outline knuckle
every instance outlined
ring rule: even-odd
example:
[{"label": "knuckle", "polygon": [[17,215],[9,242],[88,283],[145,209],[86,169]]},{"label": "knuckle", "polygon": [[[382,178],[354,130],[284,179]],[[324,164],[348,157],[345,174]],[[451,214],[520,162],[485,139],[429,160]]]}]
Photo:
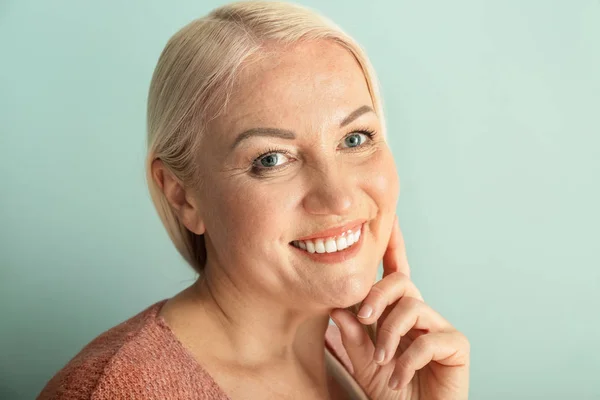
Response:
[{"label": "knuckle", "polygon": [[410,277],[404,273],[400,271],[398,271],[391,273],[390,276],[394,276],[395,279],[406,280],[410,280]]},{"label": "knuckle", "polygon": [[393,338],[396,334],[396,328],[392,323],[386,322],[385,323],[380,326],[382,327],[378,327],[378,334],[381,339],[385,340],[391,338]]},{"label": "knuckle", "polygon": [[413,362],[413,358],[411,354],[407,352],[405,352],[396,360],[395,371],[399,371],[393,373],[398,373],[398,372],[402,373],[405,371],[410,370]]},{"label": "knuckle", "polygon": [[423,298],[421,293],[414,283],[411,281],[407,284],[407,288],[406,291],[409,296],[422,300]]},{"label": "knuckle", "polygon": [[422,306],[423,302],[416,298],[409,296],[403,296],[399,301],[399,303],[402,303],[402,307],[410,310],[414,310],[418,309]]},{"label": "knuckle", "polygon": [[467,353],[471,353],[470,352],[471,345],[469,339],[462,333],[458,331],[457,332],[458,338],[461,343],[462,341],[463,346]]},{"label": "knuckle", "polygon": [[386,297],[384,289],[383,290],[380,286],[374,285],[371,290],[370,297],[375,301],[385,300]]},{"label": "knuckle", "polygon": [[410,278],[410,277],[399,271],[397,271],[393,273],[388,276],[392,279],[393,279],[395,284],[398,285],[402,285],[404,286],[413,284]]},{"label": "knuckle", "polygon": [[367,297],[363,302],[363,304],[369,304],[376,310],[387,305],[388,300],[385,292],[381,287],[373,286],[371,291]]},{"label": "knuckle", "polygon": [[413,341],[412,346],[415,346],[415,351],[420,353],[421,352],[426,352],[434,347],[434,344],[431,338],[431,335],[422,335],[418,337]]},{"label": "knuckle", "polygon": [[414,282],[406,275],[400,272],[397,272],[396,280],[397,280],[396,284],[403,288],[404,295],[422,299],[422,296],[419,290],[416,286]]}]

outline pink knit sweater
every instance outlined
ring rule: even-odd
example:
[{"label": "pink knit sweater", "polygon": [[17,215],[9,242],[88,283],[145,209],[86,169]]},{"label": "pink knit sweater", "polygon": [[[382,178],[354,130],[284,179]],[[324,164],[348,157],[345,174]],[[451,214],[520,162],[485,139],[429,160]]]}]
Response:
[{"label": "pink knit sweater", "polygon": [[[158,313],[168,299],[164,299],[150,306],[136,315],[103,333],[90,342],[49,381],[39,395],[37,400],[130,399],[225,399],[230,399],[208,373],[184,347]],[[348,371],[352,371],[352,366],[342,344],[338,328],[331,324],[326,333],[325,342],[327,347]]]}]

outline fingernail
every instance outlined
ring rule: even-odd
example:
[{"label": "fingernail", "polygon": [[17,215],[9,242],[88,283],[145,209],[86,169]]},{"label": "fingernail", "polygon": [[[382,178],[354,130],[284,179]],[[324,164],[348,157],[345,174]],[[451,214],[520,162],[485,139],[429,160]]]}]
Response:
[{"label": "fingernail", "polygon": [[378,348],[375,353],[375,357],[374,358],[375,362],[379,363],[383,362],[383,361],[385,357],[385,350],[382,348]]},{"label": "fingernail", "polygon": [[370,317],[373,312],[373,310],[371,306],[367,305],[363,305],[359,311],[357,315],[358,317],[362,318],[366,318]]},{"label": "fingernail", "polygon": [[392,377],[389,382],[389,388],[393,390],[397,389],[397,387],[399,384],[399,380],[397,378],[393,377]]}]

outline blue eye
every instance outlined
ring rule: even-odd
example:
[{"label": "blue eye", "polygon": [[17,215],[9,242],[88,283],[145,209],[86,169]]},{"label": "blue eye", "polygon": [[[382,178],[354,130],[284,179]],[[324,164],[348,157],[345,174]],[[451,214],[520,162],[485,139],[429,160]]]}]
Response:
[{"label": "blue eye", "polygon": [[[362,134],[353,134],[351,135],[346,137],[344,141],[347,146],[350,147],[354,147],[358,146],[365,141],[361,141],[361,135]],[[363,133],[362,135],[365,136]]]},{"label": "blue eye", "polygon": [[277,165],[278,158],[277,153],[272,153],[274,154],[269,154],[264,157],[260,160],[262,166],[265,167],[272,167]]},{"label": "blue eye", "polygon": [[277,168],[285,165],[287,161],[289,161],[287,156],[282,151],[271,150],[256,158],[253,163],[253,169],[258,170],[277,169]]},{"label": "blue eye", "polygon": [[357,131],[350,134],[344,138],[344,148],[352,148],[359,147],[363,145],[367,139],[373,138],[375,132],[369,131]]}]

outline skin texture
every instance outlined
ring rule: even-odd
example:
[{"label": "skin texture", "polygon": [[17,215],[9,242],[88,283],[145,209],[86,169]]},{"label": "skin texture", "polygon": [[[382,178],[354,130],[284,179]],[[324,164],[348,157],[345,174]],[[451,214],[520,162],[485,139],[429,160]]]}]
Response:
[{"label": "skin texture", "polygon": [[[208,259],[203,278],[168,301],[161,313],[178,337],[202,363],[232,398],[255,398],[260,395],[292,399],[295,392],[299,398],[332,398],[336,387],[327,377],[323,353],[325,332],[331,311],[341,330],[360,383],[371,398],[408,398],[405,391],[386,389],[392,371],[372,364],[374,351],[355,330],[361,321],[341,309],[371,298],[377,305],[375,315],[379,315],[385,302],[394,303],[409,281],[391,273],[374,287],[379,261],[387,254],[389,271],[403,265],[388,250],[394,226],[399,183],[392,154],[384,139],[379,120],[374,112],[365,112],[341,129],[340,123],[361,106],[373,106],[362,70],[349,52],[332,41],[303,42],[287,49],[271,48],[269,55],[245,64],[237,78],[225,113],[210,122],[198,158],[202,172],[202,191],[186,190],[157,159],[153,164],[153,176],[187,229],[205,236]],[[363,247],[355,257],[337,264],[324,264],[312,261],[290,245],[293,240],[361,218],[366,220],[362,232]],[[283,129],[294,132],[295,139],[252,136],[231,147],[240,133],[257,127]],[[258,157],[268,152],[276,153],[276,167],[266,169]],[[443,384],[464,391],[466,382],[458,382],[460,374],[452,373],[453,378]],[[405,319],[413,315],[392,311],[389,318]],[[428,397],[414,387],[411,393],[421,393],[420,398],[467,398],[463,397]],[[365,129],[376,132],[372,139],[357,131]],[[392,336],[385,339],[391,349],[395,342]],[[256,166],[263,166],[265,173],[257,176]],[[439,319],[435,320],[447,330],[450,326]],[[436,392],[435,383],[423,389]],[[379,286],[379,297],[369,294]],[[392,331],[395,336],[402,330],[395,327]],[[408,380],[408,372],[400,377]]]}]

